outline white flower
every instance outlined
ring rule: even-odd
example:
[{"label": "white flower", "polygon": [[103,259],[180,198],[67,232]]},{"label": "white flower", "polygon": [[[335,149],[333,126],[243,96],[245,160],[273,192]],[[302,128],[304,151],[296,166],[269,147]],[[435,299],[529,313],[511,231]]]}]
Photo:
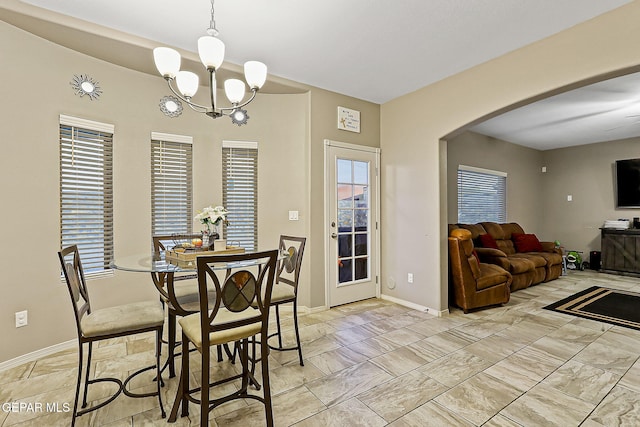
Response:
[{"label": "white flower", "polygon": [[210,206],[206,207],[194,217],[206,226],[209,231],[210,225],[214,225],[218,226],[222,223],[228,224],[227,217],[228,211],[222,206],[217,206],[215,207]]}]

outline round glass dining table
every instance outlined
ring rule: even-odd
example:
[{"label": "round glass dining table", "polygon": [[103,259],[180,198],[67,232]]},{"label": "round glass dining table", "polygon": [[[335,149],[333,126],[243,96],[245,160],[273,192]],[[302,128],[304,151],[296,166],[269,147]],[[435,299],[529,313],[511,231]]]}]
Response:
[{"label": "round glass dining table", "polygon": [[[169,311],[168,340],[168,364],[171,378],[175,376],[175,370],[173,361],[175,356],[174,349],[178,344],[175,339],[176,329],[176,316],[186,316],[200,311],[199,296],[197,289],[197,284],[193,284],[192,292],[176,292],[175,282],[197,278],[197,258],[177,261],[165,259],[165,251],[155,253],[139,254],[120,257],[116,257],[110,264],[112,268],[123,271],[150,273],[154,284],[162,299],[168,305]],[[228,261],[229,253],[220,252],[220,256],[225,255],[227,261],[218,263],[209,264],[213,270],[223,271],[243,267],[260,267],[266,259],[236,260]],[[290,252],[281,250],[278,254],[278,262],[288,257]],[[215,291],[211,290],[209,298],[215,298]]]},{"label": "round glass dining table", "polygon": [[[189,272],[194,273],[197,269],[197,264],[196,260],[181,261],[177,263],[172,261],[165,260],[165,251],[154,254],[138,254],[115,258],[110,265],[114,269],[133,272],[162,273],[174,273]],[[244,265],[249,266],[261,264],[259,260],[252,260],[250,261],[236,261],[220,263],[214,263],[213,268],[217,270],[223,270]],[[281,252],[278,257],[279,261],[289,255],[285,252]]]}]

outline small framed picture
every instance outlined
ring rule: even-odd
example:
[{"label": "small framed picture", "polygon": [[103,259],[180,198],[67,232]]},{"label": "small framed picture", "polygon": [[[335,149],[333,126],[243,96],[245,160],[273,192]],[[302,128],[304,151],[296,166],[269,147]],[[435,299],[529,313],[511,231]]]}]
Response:
[{"label": "small framed picture", "polygon": [[354,110],[338,106],[338,129],[343,130],[360,133],[360,111]]}]

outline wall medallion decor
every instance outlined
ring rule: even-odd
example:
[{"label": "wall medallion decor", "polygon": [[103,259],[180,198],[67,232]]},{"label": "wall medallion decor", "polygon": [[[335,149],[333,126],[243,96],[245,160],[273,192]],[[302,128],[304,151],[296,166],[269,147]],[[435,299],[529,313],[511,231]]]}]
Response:
[{"label": "wall medallion decor", "polygon": [[181,101],[177,97],[171,96],[164,96],[160,101],[160,110],[167,116],[173,118],[178,117],[182,114],[183,108]]},{"label": "wall medallion decor", "polygon": [[84,74],[80,74],[79,76],[75,74],[70,84],[78,96],[82,97],[87,94],[90,100],[98,99],[102,92],[98,82],[89,76]]}]

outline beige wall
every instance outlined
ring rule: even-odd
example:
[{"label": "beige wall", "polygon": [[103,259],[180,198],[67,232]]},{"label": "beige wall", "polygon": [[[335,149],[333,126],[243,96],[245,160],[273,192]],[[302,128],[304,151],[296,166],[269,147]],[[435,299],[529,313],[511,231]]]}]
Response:
[{"label": "beige wall", "polygon": [[457,223],[457,172],[459,164],[503,172],[507,172],[507,222],[517,222],[528,232],[535,233],[546,240],[545,236],[541,235],[545,212],[541,169],[543,152],[472,132],[466,132],[449,140],[447,146],[447,167],[448,223]]},{"label": "beige wall", "polygon": [[[382,105],[381,112],[382,190],[382,275],[383,293],[442,311],[447,308],[446,263],[446,198],[440,196],[446,191],[446,154],[440,150],[446,146],[439,141],[447,135],[494,112],[520,102],[577,82],[638,65],[640,60],[637,49],[640,39],[636,24],[640,16],[640,2],[635,2],[580,25]],[[398,283],[394,290],[386,289],[385,285],[392,276]],[[407,272],[414,272],[414,284],[406,283]]]},{"label": "beige wall", "polygon": [[[640,157],[640,138],[629,139],[544,151],[543,162],[547,167],[547,173],[543,175],[542,185],[545,196],[545,209],[547,213],[544,224],[545,234],[560,240],[566,249],[584,251],[583,258],[588,261],[589,251],[600,250],[600,228],[607,219],[627,218],[631,220],[635,217],[640,217],[640,209],[615,209],[614,174],[614,164],[616,160]],[[572,202],[567,201],[567,195],[572,195]]]},{"label": "beige wall", "polygon": [[[2,271],[0,307],[0,335],[12,344],[0,348],[0,362],[75,338],[75,330],[66,288],[59,279],[60,271],[56,254],[59,249],[59,187],[58,120],[61,113],[115,125],[114,148],[114,216],[116,257],[150,250],[150,133],[154,131],[192,136],[194,141],[194,209],[221,202],[221,174],[220,151],[223,140],[257,141],[259,145],[259,248],[276,247],[279,233],[308,236],[312,250],[305,254],[299,305],[310,307],[324,306],[323,276],[312,276],[312,271],[324,271],[324,252],[314,248],[322,244],[321,235],[312,233],[312,221],[321,221],[320,217],[312,216],[312,208],[321,213],[323,157],[317,152],[324,137],[377,146],[379,142],[379,106],[313,88],[306,93],[284,95],[260,94],[249,107],[250,123],[239,128],[225,118],[214,120],[186,109],[180,118],[168,119],[158,110],[159,99],[170,92],[161,78],[110,64],[62,47],[0,21],[0,57],[2,61],[2,81],[0,91],[5,102],[0,103],[0,135],[5,153],[0,159],[0,196],[3,202],[0,218],[4,243],[0,249],[0,267]],[[88,282],[93,303],[98,307],[157,297],[148,274],[116,272],[113,276]],[[363,134],[344,136],[336,130],[338,104],[363,111]],[[102,96],[94,101],[76,96],[69,84],[75,74],[83,73],[95,78],[103,90]],[[29,326],[17,329],[14,324],[14,312],[29,310]],[[299,222],[288,222],[288,210],[299,210]]]}]

